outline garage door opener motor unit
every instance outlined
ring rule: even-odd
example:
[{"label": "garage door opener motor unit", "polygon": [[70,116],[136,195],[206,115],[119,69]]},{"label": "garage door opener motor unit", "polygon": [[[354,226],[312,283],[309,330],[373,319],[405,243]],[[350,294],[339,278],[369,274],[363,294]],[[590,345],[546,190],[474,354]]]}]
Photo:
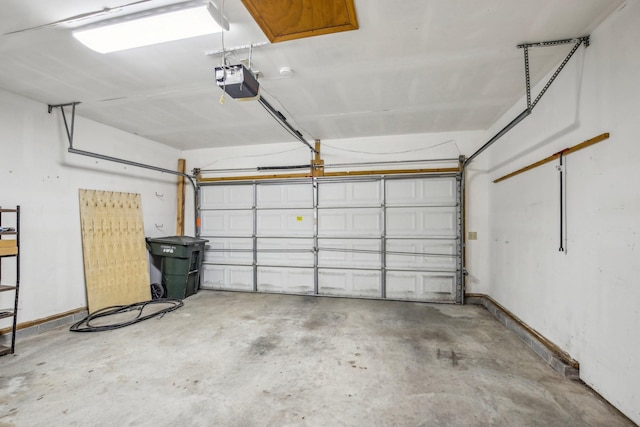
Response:
[{"label": "garage door opener motor unit", "polygon": [[215,76],[217,84],[221,88],[234,99],[238,99],[257,98],[259,91],[259,84],[252,72],[243,65],[240,64],[215,68]]}]

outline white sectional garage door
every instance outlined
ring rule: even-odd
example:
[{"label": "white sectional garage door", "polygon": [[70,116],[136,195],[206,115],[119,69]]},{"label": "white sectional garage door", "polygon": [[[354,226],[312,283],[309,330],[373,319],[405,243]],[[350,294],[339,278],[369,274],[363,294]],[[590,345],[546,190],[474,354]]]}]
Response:
[{"label": "white sectional garage door", "polygon": [[360,178],[315,178],[311,179],[203,184],[200,194],[201,237],[209,239],[204,262],[202,288],[212,289],[442,302],[460,302],[462,297],[461,224],[459,181],[456,175],[428,175]]}]

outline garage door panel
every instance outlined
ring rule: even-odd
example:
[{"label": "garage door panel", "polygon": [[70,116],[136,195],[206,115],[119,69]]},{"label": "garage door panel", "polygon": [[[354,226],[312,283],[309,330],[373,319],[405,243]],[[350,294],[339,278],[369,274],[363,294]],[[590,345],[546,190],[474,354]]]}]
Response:
[{"label": "garage door panel", "polygon": [[[455,302],[458,295],[460,258],[458,181],[454,177],[396,176],[385,177],[363,177],[325,178],[287,181],[283,180],[234,184],[226,182],[202,187],[201,236],[210,240],[205,253],[204,280],[203,287],[264,292],[378,298],[420,301]],[[252,265],[255,256],[258,266]]]},{"label": "garage door panel", "polygon": [[320,237],[334,236],[339,237],[380,237],[381,233],[381,214],[380,209],[374,208],[360,208],[358,209],[334,209],[320,210],[318,216],[318,233]]},{"label": "garage door panel", "polygon": [[378,298],[381,296],[381,273],[378,271],[354,270],[331,269],[321,268],[318,273],[318,291],[320,295],[365,297]]},{"label": "garage door panel", "polygon": [[313,268],[259,267],[257,276],[258,280],[257,288],[259,292],[287,293],[302,294],[312,294],[314,291],[314,272]]},{"label": "garage door panel", "polygon": [[204,262],[220,264],[251,264],[253,261],[253,242],[252,238],[224,238],[221,237],[210,240],[206,247],[204,258]]},{"label": "garage door panel", "polygon": [[257,260],[259,265],[285,265],[313,267],[314,263],[313,244],[313,239],[290,239],[274,238],[272,239],[258,239],[257,246]]},{"label": "garage door panel", "polygon": [[257,208],[280,208],[285,206],[291,208],[296,207],[313,208],[313,188],[308,184],[293,184],[289,185],[275,184],[271,185],[266,184],[257,186]]},{"label": "garage door panel", "polygon": [[420,301],[455,301],[455,293],[456,281],[455,274],[441,273],[415,272],[398,272],[388,271],[386,278],[386,292],[387,298]]},{"label": "garage door panel", "polygon": [[257,212],[257,232],[259,236],[274,236],[278,237],[297,236],[313,236],[313,209],[296,209],[292,210],[284,209],[274,210],[265,210]]},{"label": "garage door panel", "polygon": [[359,181],[357,182],[323,182],[319,184],[318,191],[318,204],[320,207],[371,206],[379,206],[382,200],[380,182],[378,181]]},{"label": "garage door panel", "polygon": [[253,215],[251,211],[241,210],[224,210],[220,211],[203,211],[201,214],[201,235],[206,236],[251,236],[253,228]]},{"label": "garage door panel", "polygon": [[216,186],[206,187],[206,191],[201,191],[200,205],[202,209],[209,209],[218,208],[222,206],[226,208],[251,208],[253,204],[253,185],[220,185]]},{"label": "garage door panel", "polygon": [[455,207],[415,207],[411,208],[389,208],[387,211],[387,234],[389,237],[398,236],[406,236],[410,237],[421,236],[445,236],[455,237],[457,232],[457,215]]},{"label": "garage door panel", "polygon": [[419,179],[389,179],[386,184],[386,202],[387,206],[398,205],[422,205],[426,204],[433,205],[441,204],[448,205],[456,203],[457,195],[457,182],[455,178],[423,178]]},{"label": "garage door panel", "polygon": [[313,209],[295,209],[291,210],[285,209],[271,209],[257,212],[257,236],[264,236],[285,237],[300,236],[305,236],[312,237],[314,232],[313,217]]},{"label": "garage door panel", "polygon": [[381,267],[381,257],[380,250],[381,244],[379,240],[338,239],[318,239],[318,245],[319,249],[318,256],[318,265],[321,267],[344,267],[348,266],[377,267]]},{"label": "garage door panel", "polygon": [[203,264],[203,278],[201,287],[205,289],[228,290],[234,290],[249,291],[253,290],[253,268],[242,266],[230,266]]},{"label": "garage door panel", "polygon": [[435,240],[405,239],[399,240],[387,239],[387,252],[386,259],[387,267],[392,268],[412,268],[435,269],[456,269],[456,252],[457,242],[454,240]]}]

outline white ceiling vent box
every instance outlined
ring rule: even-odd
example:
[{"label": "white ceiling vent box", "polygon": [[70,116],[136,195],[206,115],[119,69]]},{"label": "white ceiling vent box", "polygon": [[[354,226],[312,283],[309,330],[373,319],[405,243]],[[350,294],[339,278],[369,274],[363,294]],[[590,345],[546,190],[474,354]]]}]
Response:
[{"label": "white ceiling vent box", "polygon": [[254,98],[258,96],[259,90],[259,84],[252,72],[247,69],[242,64],[234,65],[215,68],[215,76],[217,84],[220,87],[230,96],[235,99],[242,98]]}]

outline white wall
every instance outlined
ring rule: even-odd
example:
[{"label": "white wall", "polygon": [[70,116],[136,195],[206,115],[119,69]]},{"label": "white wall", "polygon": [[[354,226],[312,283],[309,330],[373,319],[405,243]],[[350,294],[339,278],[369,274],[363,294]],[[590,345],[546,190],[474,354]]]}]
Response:
[{"label": "white wall", "polygon": [[[417,160],[451,158],[457,159],[460,154],[471,155],[484,141],[485,133],[479,131],[358,138],[345,140],[327,140],[321,142],[321,156],[326,165],[338,164],[404,160]],[[215,169],[240,168],[252,168],[268,166],[309,164],[312,152],[300,142],[255,146],[233,147],[186,151],[181,155],[187,160],[188,168]],[[467,219],[468,230],[478,231],[479,240],[468,242],[467,255],[467,265],[470,274],[467,278],[467,292],[487,293],[488,258],[487,260],[488,231],[487,202],[484,193],[486,189],[486,159],[481,159],[472,165],[468,172],[467,179],[471,190],[467,200],[469,211]],[[402,168],[432,168],[457,166],[457,162],[447,164],[431,163],[403,165]],[[193,214],[191,192],[188,193],[186,218],[191,218]],[[384,165],[374,165],[363,167],[369,170],[399,168]],[[264,172],[268,174],[305,172],[305,170]],[[342,168],[327,168],[327,172],[362,168],[340,167]],[[255,170],[238,173],[236,175],[256,175]],[[187,234],[194,232],[191,222],[187,222]]]},{"label": "white wall", "polygon": [[[140,193],[142,198],[146,236],[171,235],[175,233],[176,176],[98,160],[67,153],[68,144],[60,111],[48,114],[46,105],[0,90],[0,205],[7,208],[21,205],[21,277],[19,323],[43,318],[86,306],[79,212],[78,189],[89,189]],[[81,149],[176,170],[179,151],[77,116],[74,147]],[[11,283],[13,259],[7,258],[3,261],[3,282]],[[0,294],[0,307],[12,307],[12,293],[7,292]],[[9,326],[6,321],[0,327]]]},{"label": "white wall", "polygon": [[[636,367],[640,356],[640,264],[639,260],[640,214],[640,145],[638,139],[640,132],[640,57],[637,45],[640,35],[640,2],[630,1],[623,10],[615,12],[591,34],[591,47],[581,48],[529,117],[486,152],[490,159],[489,172],[492,180],[604,132],[611,132],[610,139],[566,157],[566,253],[559,252],[559,175],[556,161],[497,184],[488,183],[490,196],[491,258],[489,294],[529,325],[557,344],[580,362],[582,379],[637,423],[640,419],[640,370]],[[525,102],[521,101],[494,126],[488,134],[494,133],[525,108]]]},{"label": "white wall", "polygon": [[[468,292],[487,293],[581,362],[581,378],[635,421],[640,423],[640,371],[635,366],[640,357],[640,285],[640,265],[636,251],[640,229],[639,165],[640,63],[636,42],[640,37],[640,2],[629,1],[623,11],[613,13],[592,35],[591,47],[579,51],[531,116],[472,164],[468,172],[467,230],[478,232],[478,240],[467,242]],[[175,177],[66,153],[67,142],[59,110],[47,115],[45,105],[0,90],[0,206],[22,205],[22,276],[19,321],[24,322],[86,306],[78,206],[78,188],[142,193],[146,236],[170,235],[175,232]],[[322,141],[322,156],[326,163],[363,162],[467,156],[524,108],[522,101],[486,132],[464,132]],[[151,141],[78,117],[76,125],[76,148],[173,169],[181,152]],[[233,147],[183,152],[188,168],[218,169],[308,163],[310,151],[297,142],[263,146]],[[611,132],[611,139],[567,157],[567,212],[566,253],[558,252],[558,175],[552,163],[496,185],[489,181],[605,131]],[[192,194],[187,185],[187,234],[193,234]],[[6,294],[0,296],[0,307],[11,305]],[[4,273],[11,275],[10,262],[3,261]]]}]

